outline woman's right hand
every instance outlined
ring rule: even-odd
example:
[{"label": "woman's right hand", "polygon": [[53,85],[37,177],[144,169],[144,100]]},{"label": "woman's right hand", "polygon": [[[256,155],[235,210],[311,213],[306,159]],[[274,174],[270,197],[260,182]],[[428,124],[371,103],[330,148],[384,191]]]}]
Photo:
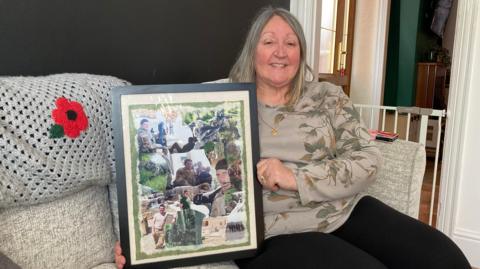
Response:
[{"label": "woman's right hand", "polygon": [[287,167],[279,160],[275,158],[268,158],[266,159],[261,159],[257,164],[257,176],[259,180],[263,187],[267,189],[275,192],[279,189],[294,191],[298,191],[298,188],[295,175],[292,170]]},{"label": "woman's right hand", "polygon": [[122,269],[124,266],[126,262],[126,260],[124,256],[122,254],[122,250],[119,242],[118,240],[115,244],[114,250],[115,256],[115,263],[118,269]]}]

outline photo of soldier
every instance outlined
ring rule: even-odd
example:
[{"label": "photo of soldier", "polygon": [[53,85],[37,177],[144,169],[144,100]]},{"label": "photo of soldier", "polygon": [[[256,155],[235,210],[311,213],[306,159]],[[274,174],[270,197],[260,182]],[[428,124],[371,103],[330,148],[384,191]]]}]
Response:
[{"label": "photo of soldier", "polygon": [[219,191],[215,195],[211,208],[210,217],[224,216],[231,212],[236,205],[237,202],[232,194],[232,193],[236,191],[231,183],[230,178],[228,171],[228,165],[226,160],[224,159],[218,161],[215,167],[217,180],[220,186]]},{"label": "photo of soldier", "polygon": [[232,184],[236,190],[237,191],[241,191],[242,189],[242,175],[241,164],[241,160],[235,160],[232,165],[228,168],[228,173]]},{"label": "photo of soldier", "polygon": [[196,142],[198,141],[196,137],[189,137],[188,139],[188,143],[186,144],[182,147],[176,142],[169,148],[170,153],[182,153],[192,151],[190,150],[194,149]]},{"label": "photo of soldier", "polygon": [[242,226],[246,220],[243,204],[242,176],[241,157],[241,141],[238,135],[237,123],[241,122],[238,117],[238,106],[227,109],[188,107],[183,107],[172,109],[144,107],[131,110],[134,122],[131,132],[135,132],[135,146],[132,150],[132,156],[136,156],[137,168],[136,172],[139,194],[138,198],[141,215],[138,225],[141,236],[139,243],[141,251],[148,255],[154,255],[168,251],[188,250],[184,246],[199,248],[215,246],[226,242],[246,240],[245,235],[238,232],[236,227]]},{"label": "photo of soldier", "polygon": [[140,153],[151,153],[156,152],[156,149],[161,149],[164,147],[160,144],[156,144],[156,142],[152,133],[149,129],[149,120],[147,119],[142,119],[140,122],[140,126],[137,131],[137,135],[138,149]]},{"label": "photo of soldier", "polygon": [[193,167],[193,161],[190,159],[185,159],[184,162],[184,167],[180,168],[177,170],[173,184],[174,187],[183,186],[194,186],[195,184],[196,176],[195,171]]},{"label": "photo of soldier", "polygon": [[161,204],[159,207],[159,212],[154,214],[153,219],[152,235],[154,240],[156,250],[157,249],[164,248],[165,244],[165,241],[164,228],[167,215],[165,209],[165,205]]}]

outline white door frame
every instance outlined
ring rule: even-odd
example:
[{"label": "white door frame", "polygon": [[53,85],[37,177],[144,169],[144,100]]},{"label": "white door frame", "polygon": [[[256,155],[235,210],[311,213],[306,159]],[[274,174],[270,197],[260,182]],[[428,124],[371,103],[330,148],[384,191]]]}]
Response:
[{"label": "white door frame", "polygon": [[[390,13],[390,0],[379,0],[377,15],[379,25],[376,37],[376,46],[374,60],[373,86],[371,104],[376,105],[383,105],[385,76],[386,72],[386,59],[388,44],[389,21]],[[376,117],[376,122],[378,122],[378,114]]]},{"label": "white door frame", "polygon": [[[450,83],[442,165],[438,213],[437,228],[453,239],[462,249],[473,266],[480,267],[480,227],[471,228],[473,222],[479,223],[479,216],[477,206],[471,195],[471,191],[479,191],[469,189],[478,179],[477,170],[471,162],[477,163],[480,158],[476,155],[471,159],[474,148],[476,143],[473,139],[477,134],[471,131],[478,125],[478,116],[473,114],[478,110],[475,106],[478,101],[473,99],[474,95],[478,96],[478,86],[480,82],[478,75],[480,67],[480,57],[478,48],[480,44],[480,5],[478,0],[458,0]],[[468,217],[468,224],[461,220]],[[463,165],[470,162],[470,166]],[[461,227],[467,225],[471,227]]]},{"label": "white door frame", "polygon": [[472,75],[470,69],[472,59],[470,54],[472,49],[474,38],[469,37],[474,32],[472,28],[475,24],[477,20],[474,11],[477,7],[477,0],[459,0],[458,4],[451,72],[446,126],[444,144],[439,202],[437,223],[437,228],[441,230],[450,237],[453,234],[454,220],[456,205],[458,201],[458,180],[461,176],[462,150],[462,145],[465,138],[465,122],[467,110],[466,102],[467,102],[470,81]]},{"label": "white door frame", "polygon": [[321,19],[321,1],[315,0],[290,0],[290,12],[296,16],[302,26],[304,30],[307,50],[306,57],[307,64],[312,68],[313,74],[313,79],[315,82],[318,78],[319,62],[319,57],[318,53],[320,48],[320,28],[318,23]]},{"label": "white door frame", "polygon": [[[295,15],[303,26],[307,43],[307,62],[313,69],[315,81],[318,77],[319,65],[318,67],[319,58],[320,28],[318,25],[321,19],[321,0],[290,0],[290,12]],[[388,35],[388,26],[390,7],[390,0],[376,0],[379,1],[377,13],[379,26],[376,36],[375,42],[376,46],[374,59],[373,76],[372,75],[373,84],[371,104],[376,105],[383,105],[383,92],[385,72],[386,58]],[[358,2],[363,0],[357,0],[357,6]]]}]

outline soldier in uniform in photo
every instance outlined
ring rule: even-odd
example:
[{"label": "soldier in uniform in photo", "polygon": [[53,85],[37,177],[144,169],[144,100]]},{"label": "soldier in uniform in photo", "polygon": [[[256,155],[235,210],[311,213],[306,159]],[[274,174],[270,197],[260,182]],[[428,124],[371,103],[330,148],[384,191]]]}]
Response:
[{"label": "soldier in uniform in photo", "polygon": [[137,131],[137,136],[138,148],[140,153],[152,153],[156,151],[156,149],[160,149],[163,148],[161,144],[156,144],[155,141],[154,137],[149,129],[149,120],[147,119],[142,119],[140,123],[140,126]]},{"label": "soldier in uniform in photo", "polygon": [[193,186],[195,185],[196,177],[195,171],[193,165],[193,161],[190,159],[185,159],[184,162],[184,167],[178,169],[176,173],[175,179],[173,183],[174,187],[183,186]]},{"label": "soldier in uniform in photo", "polygon": [[228,171],[228,165],[226,160],[224,159],[218,161],[215,167],[217,179],[220,185],[221,189],[216,194],[212,204],[211,210],[210,217],[224,216],[231,212],[235,206],[237,202],[232,194],[236,190],[231,183],[230,178]]}]

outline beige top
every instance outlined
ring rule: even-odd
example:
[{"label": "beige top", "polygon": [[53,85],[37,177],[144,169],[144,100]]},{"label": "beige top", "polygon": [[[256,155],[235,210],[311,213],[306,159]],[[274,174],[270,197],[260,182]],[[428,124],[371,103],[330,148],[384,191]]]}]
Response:
[{"label": "beige top", "polygon": [[[331,232],[344,223],[355,205],[362,196],[361,192],[374,181],[382,159],[379,151],[370,140],[369,134],[349,99],[338,86],[324,82],[307,83],[304,95],[294,107],[280,106],[272,107],[259,103],[258,108],[261,157],[266,158],[272,157],[280,159],[284,164],[293,170],[297,180],[298,192],[280,190],[276,192],[263,190],[265,230],[266,237],[282,234],[312,231]],[[279,130],[274,136],[273,128]]]},{"label": "beige top", "polygon": [[153,228],[161,230],[163,230],[163,228],[167,215],[168,214],[163,215],[159,213],[155,213],[153,217]]}]

